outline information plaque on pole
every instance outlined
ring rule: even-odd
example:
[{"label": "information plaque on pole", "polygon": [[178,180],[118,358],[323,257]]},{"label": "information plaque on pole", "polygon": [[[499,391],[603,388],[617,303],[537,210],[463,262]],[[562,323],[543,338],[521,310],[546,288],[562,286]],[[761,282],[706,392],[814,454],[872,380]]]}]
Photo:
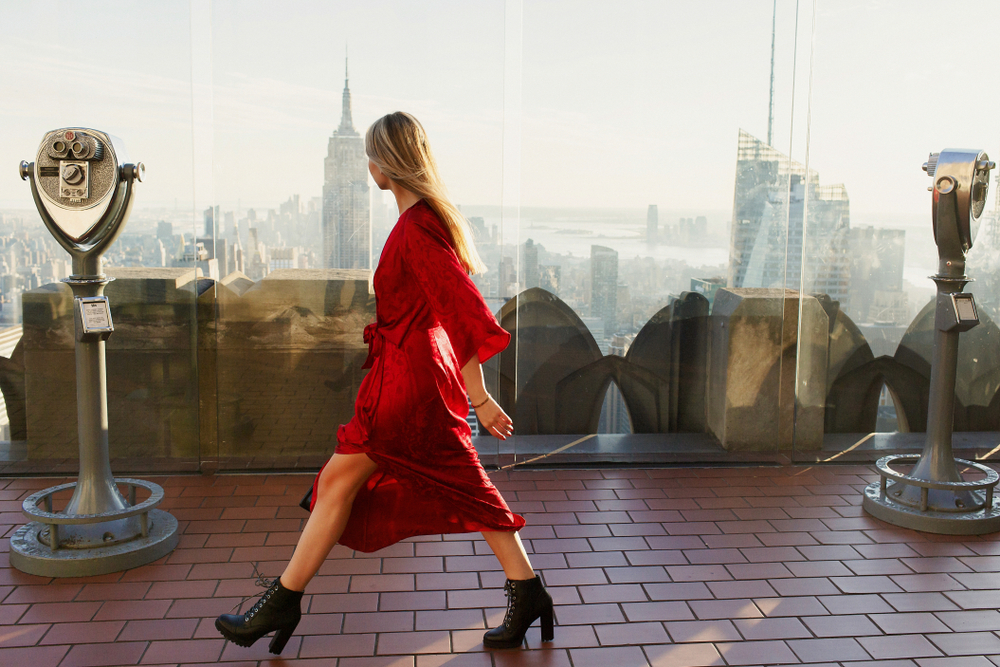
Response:
[{"label": "information plaque on pole", "polygon": [[[84,128],[65,128],[46,133],[33,163],[21,162],[20,177],[30,182],[33,200],[45,226],[72,258],[72,274],[66,281],[74,296],[75,347],[78,431],[80,467],[77,481],[36,492],[23,501],[22,511],[30,523],[17,529],[11,538],[10,565],[26,573],[51,577],[90,576],[124,570],[155,561],[170,552],[178,543],[178,522],[172,515],[157,508],[164,496],[163,488],[151,482],[112,476],[109,459],[105,343],[114,331],[110,303],[102,291],[112,279],[102,273],[101,256],[120,234],[132,208],[135,185],[142,180],[144,165],[128,162],[121,140],[103,132]],[[53,494],[72,488],[72,498],[59,512],[53,505]],[[139,488],[150,492],[142,501],[137,498]]]}]

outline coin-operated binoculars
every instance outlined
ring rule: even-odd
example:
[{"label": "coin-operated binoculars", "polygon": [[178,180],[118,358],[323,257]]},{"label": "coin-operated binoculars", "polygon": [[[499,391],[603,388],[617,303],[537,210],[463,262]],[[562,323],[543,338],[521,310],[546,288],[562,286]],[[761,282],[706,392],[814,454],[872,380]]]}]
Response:
[{"label": "coin-operated binoculars", "polygon": [[[156,509],[165,495],[159,485],[135,479],[112,477],[109,458],[105,342],[114,330],[108,299],[102,293],[112,279],[102,274],[101,257],[122,231],[132,206],[135,183],[141,182],[144,171],[142,163],[129,163],[120,139],[93,129],[71,128],[52,131],[43,138],[34,163],[21,162],[20,177],[30,181],[34,202],[46,227],[72,258],[72,275],[66,281],[74,295],[77,406],[80,468],[77,482],[51,487],[27,497],[21,509],[31,522],[19,528],[11,538],[10,564],[23,572],[50,577],[83,576],[109,573],[149,563],[170,552],[178,544],[177,521],[169,513]],[[66,507],[60,512],[53,511],[52,495],[67,489],[75,489]],[[136,488],[149,489],[150,497],[136,503]],[[119,491],[118,485],[128,486],[128,499]]]},{"label": "coin-operated binoculars", "polygon": [[[934,236],[939,252],[939,271],[931,278],[937,285],[934,340],[925,447],[920,455],[895,455],[883,457],[876,463],[881,480],[866,487],[863,508],[872,515],[892,524],[923,531],[944,534],[981,534],[1000,530],[1000,501],[993,496],[1000,475],[983,464],[953,458],[952,439],[959,335],[980,323],[973,294],[962,291],[971,279],[965,275],[965,258],[974,241],[986,201],[990,171],[996,166],[983,151],[950,149],[931,155],[923,169],[934,179],[932,205]],[[980,479],[965,481],[957,469],[959,465],[982,472]],[[891,463],[910,461],[916,463],[907,475],[892,470]]]}]

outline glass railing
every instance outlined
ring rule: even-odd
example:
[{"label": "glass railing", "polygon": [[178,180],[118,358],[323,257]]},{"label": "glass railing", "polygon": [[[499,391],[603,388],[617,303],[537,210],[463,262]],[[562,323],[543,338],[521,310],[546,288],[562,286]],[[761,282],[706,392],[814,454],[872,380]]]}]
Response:
[{"label": "glass railing", "polygon": [[[947,54],[990,41],[1000,10],[987,0],[970,5],[974,23],[926,9],[847,8],[825,0],[675,5],[668,3],[488,2],[420,5],[395,0],[362,10],[329,3],[247,8],[234,2],[166,3],[140,9],[97,3],[70,29],[32,5],[0,8],[0,162],[30,161],[45,130],[86,124],[122,137],[131,156],[149,167],[124,234],[105,256],[115,331],[107,346],[109,433],[115,471],[317,468],[336,447],[337,427],[351,418],[368,350],[361,333],[376,311],[371,277],[397,216],[394,198],[369,179],[363,145],[364,130],[379,116],[402,108],[422,120],[453,200],[467,217],[488,271],[472,278],[513,342],[484,366],[488,387],[515,421],[515,436],[504,443],[481,433],[470,410],[473,439],[486,465],[861,460],[921,447],[927,420],[936,257],[923,162],[929,152],[955,145],[999,151],[997,131],[970,118],[972,109],[1000,107],[999,93],[962,71],[929,70],[926,46]],[[0,474],[74,473],[77,456],[73,334],[68,258],[41,224],[26,184],[9,177],[0,186]],[[955,416],[956,447],[970,457],[991,455],[1000,427],[1000,215],[994,185],[968,265],[983,324],[962,335]],[[113,34],[144,47],[142,58],[109,60],[92,44],[94,34]],[[939,91],[945,79],[974,92],[976,100]]]}]

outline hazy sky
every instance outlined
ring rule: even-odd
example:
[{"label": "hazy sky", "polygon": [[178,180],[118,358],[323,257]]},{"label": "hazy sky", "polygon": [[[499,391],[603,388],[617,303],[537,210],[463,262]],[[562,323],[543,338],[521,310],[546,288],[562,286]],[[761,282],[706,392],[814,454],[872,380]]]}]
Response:
[{"label": "hazy sky", "polygon": [[[32,158],[45,131],[68,125],[90,126],[117,134],[148,169],[139,204],[276,206],[290,195],[319,196],[328,137],[339,124],[345,45],[349,43],[355,126],[362,132],[379,115],[401,108],[415,113],[425,124],[454,198],[463,204],[500,204],[504,187],[526,206],[646,207],[729,210],[732,203],[738,129],[766,137],[772,0],[631,1],[541,0],[392,0],[285,2],[159,0],[155,3],[118,1],[86,3],[0,1],[0,207],[31,208],[28,187],[15,176],[18,160]],[[1000,28],[1000,1],[816,0],[815,33],[812,0],[777,0],[774,146],[811,165],[825,184],[846,183],[853,223],[929,222],[928,179],[919,168],[930,150],[953,147],[981,147],[1000,157],[1000,61],[994,51]]]}]

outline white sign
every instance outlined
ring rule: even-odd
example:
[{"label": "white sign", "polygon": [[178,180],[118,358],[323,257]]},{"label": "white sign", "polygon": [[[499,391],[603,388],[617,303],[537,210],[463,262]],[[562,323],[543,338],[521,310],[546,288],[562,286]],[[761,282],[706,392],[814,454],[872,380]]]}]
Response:
[{"label": "white sign", "polygon": [[83,328],[83,333],[102,332],[113,331],[113,326],[110,313],[109,303],[106,297],[88,297],[86,298],[80,298],[80,312]]},{"label": "white sign", "polygon": [[973,321],[978,320],[973,300],[971,298],[955,296],[954,300],[957,307],[958,315],[960,321]]}]

